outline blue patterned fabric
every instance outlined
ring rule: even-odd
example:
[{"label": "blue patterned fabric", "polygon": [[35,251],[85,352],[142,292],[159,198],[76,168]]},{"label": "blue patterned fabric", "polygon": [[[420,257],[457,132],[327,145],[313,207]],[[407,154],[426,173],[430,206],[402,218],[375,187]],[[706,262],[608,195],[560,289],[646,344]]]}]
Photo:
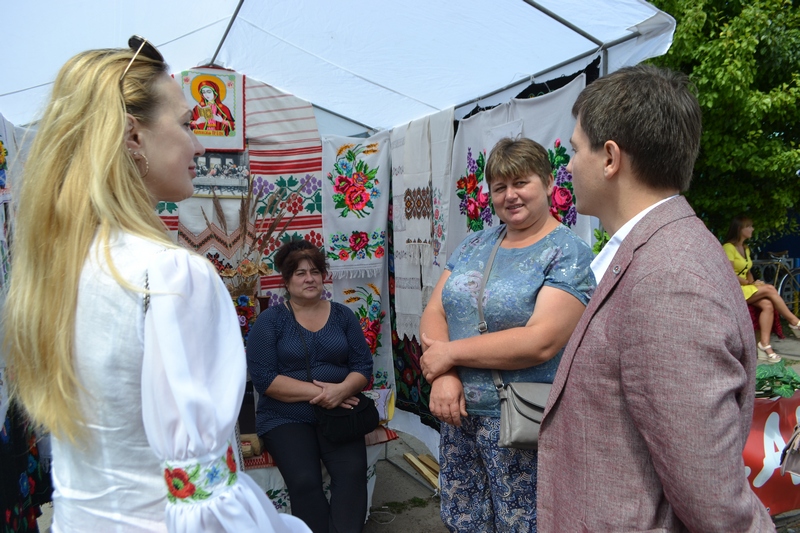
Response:
[{"label": "blue patterned fabric", "polygon": [[[538,293],[542,286],[554,287],[566,291],[586,305],[595,287],[595,280],[590,265],[593,255],[588,245],[564,225],[560,225],[541,240],[524,248],[509,249],[499,248],[486,284],[483,300],[484,316],[490,332],[525,326],[533,313]],[[485,264],[504,225],[470,234],[453,253],[445,268],[452,272],[443,289],[442,300],[451,341],[479,335],[478,327],[477,298]],[[464,388],[469,415],[500,417],[499,399],[492,380],[491,370],[459,367],[458,372]],[[505,382],[553,382],[561,357],[560,351],[554,358],[542,364],[519,370],[501,372]]]},{"label": "blue patterned fabric", "polygon": [[247,346],[248,371],[255,386],[260,395],[257,408],[256,425],[257,434],[261,435],[282,424],[299,422],[314,423],[315,419],[312,407],[308,402],[282,402],[263,394],[278,374],[302,381],[308,381],[304,347],[300,338],[301,332],[308,347],[312,379],[330,383],[341,383],[350,372],[359,372],[368,380],[372,377],[372,357],[359,322],[352,310],[342,304],[331,302],[330,316],[324,327],[316,332],[309,331],[299,325],[285,305],[276,305],[261,313],[250,333]]},{"label": "blue patterned fabric", "polygon": [[535,450],[522,450],[497,447],[500,418],[476,416],[463,418],[460,429],[445,423],[441,424],[440,456],[440,472],[443,480],[447,480],[441,487],[441,515],[443,521],[450,532],[504,532],[527,533],[536,531],[536,496],[537,454]]}]

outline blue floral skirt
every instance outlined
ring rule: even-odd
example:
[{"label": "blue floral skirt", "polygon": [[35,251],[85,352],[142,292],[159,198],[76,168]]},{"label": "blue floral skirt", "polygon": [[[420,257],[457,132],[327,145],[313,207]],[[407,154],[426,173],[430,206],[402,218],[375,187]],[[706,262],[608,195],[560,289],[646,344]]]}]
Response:
[{"label": "blue floral skirt", "polygon": [[500,418],[478,416],[463,417],[461,427],[441,424],[440,457],[441,512],[443,522],[450,532],[502,532],[527,533],[536,531],[536,498],[537,452],[533,450],[523,450],[498,447]]}]

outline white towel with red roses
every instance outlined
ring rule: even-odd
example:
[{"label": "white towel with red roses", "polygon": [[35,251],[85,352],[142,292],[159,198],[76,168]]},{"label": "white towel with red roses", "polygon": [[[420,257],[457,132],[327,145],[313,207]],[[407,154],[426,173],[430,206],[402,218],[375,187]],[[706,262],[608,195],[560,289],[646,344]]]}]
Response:
[{"label": "white towel with red roses", "polygon": [[390,157],[389,130],[366,139],[335,136],[323,136],[322,222],[326,254],[332,279],[341,279],[379,276],[387,259],[387,230],[389,201]]},{"label": "white towel with red roses", "polygon": [[[571,152],[568,141],[575,125],[575,119],[571,113],[571,107],[585,85],[585,76],[581,75],[565,86],[548,94],[528,99],[515,99],[460,121],[453,145],[451,172],[450,205],[447,230],[446,253],[447,259],[469,233],[496,226],[499,222],[489,203],[489,190],[484,175],[486,162],[496,142],[503,137],[524,137],[534,140],[553,153],[561,145]],[[586,240],[590,235],[578,232]]]}]

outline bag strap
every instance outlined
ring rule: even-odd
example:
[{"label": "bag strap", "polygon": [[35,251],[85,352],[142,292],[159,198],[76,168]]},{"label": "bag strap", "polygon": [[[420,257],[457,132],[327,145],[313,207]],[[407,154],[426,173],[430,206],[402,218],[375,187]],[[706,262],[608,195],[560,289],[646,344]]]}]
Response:
[{"label": "bag strap", "polygon": [[[488,326],[485,320],[482,303],[486,282],[490,274],[492,265],[498,249],[502,241],[506,234],[507,228],[505,225],[500,232],[485,266],[477,299],[477,308],[479,320],[478,329],[481,335],[488,332]],[[498,370],[492,370],[492,375],[495,386],[498,392],[504,389],[504,384]]]},{"label": "bag strap", "polygon": [[306,342],[299,323],[297,320],[290,301],[288,299],[286,303],[291,313],[294,320],[298,327],[298,332],[304,347],[306,366],[307,374],[307,378],[309,382],[313,381],[311,377],[310,366],[310,361],[309,354]]}]

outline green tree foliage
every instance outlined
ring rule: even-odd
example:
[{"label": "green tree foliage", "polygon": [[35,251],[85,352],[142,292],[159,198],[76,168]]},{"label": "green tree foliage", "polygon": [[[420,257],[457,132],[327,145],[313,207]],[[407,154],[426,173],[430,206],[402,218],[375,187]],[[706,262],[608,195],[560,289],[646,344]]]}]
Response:
[{"label": "green tree foliage", "polygon": [[800,167],[800,0],[763,0],[741,1],[709,0],[650,0],[655,6],[672,15],[678,21],[673,44],[667,55],[651,60],[655,64],[686,72],[696,87],[703,114],[703,132],[700,155],[696,164],[692,185],[687,197],[698,214],[715,234],[723,238],[730,220],[736,214],[745,213],[754,220],[760,242],[797,230],[794,207],[800,204],[800,178],[796,173]]}]

